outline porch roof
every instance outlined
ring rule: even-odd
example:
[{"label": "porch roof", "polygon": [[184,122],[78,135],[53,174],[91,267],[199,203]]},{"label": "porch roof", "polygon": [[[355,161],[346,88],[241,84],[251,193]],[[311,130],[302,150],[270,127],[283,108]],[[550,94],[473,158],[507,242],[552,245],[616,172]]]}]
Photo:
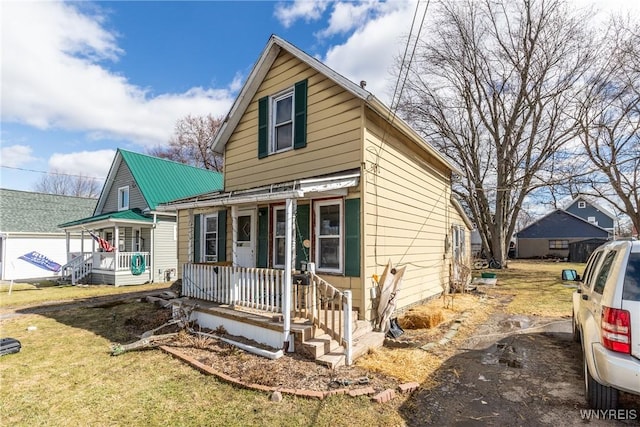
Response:
[{"label": "porch roof", "polygon": [[157,211],[170,211],[193,208],[206,207],[226,206],[291,199],[309,198],[333,195],[346,195],[349,188],[359,185],[360,172],[359,168],[334,174],[282,183],[242,190],[227,192],[214,192],[177,200],[157,206]]},{"label": "porch roof", "polygon": [[144,214],[138,209],[131,209],[121,211],[105,213],[91,217],[81,219],[58,225],[61,229],[82,229],[86,225],[91,224],[92,227],[98,228],[102,228],[124,223],[131,224],[147,224],[154,221],[152,217]]}]

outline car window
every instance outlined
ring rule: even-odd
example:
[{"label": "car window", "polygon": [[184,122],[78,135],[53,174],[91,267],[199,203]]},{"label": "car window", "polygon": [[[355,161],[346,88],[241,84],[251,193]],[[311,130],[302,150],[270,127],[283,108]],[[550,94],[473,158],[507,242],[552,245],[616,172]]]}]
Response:
[{"label": "car window", "polygon": [[640,253],[631,253],[630,255],[625,273],[625,277],[623,289],[623,300],[640,301]]},{"label": "car window", "polygon": [[602,250],[592,255],[589,259],[583,275],[583,282],[589,286],[591,282],[591,277],[596,266],[602,254]]},{"label": "car window", "polygon": [[610,251],[605,257],[602,263],[602,265],[596,279],[593,291],[599,294],[602,294],[614,260],[617,253],[617,251]]}]

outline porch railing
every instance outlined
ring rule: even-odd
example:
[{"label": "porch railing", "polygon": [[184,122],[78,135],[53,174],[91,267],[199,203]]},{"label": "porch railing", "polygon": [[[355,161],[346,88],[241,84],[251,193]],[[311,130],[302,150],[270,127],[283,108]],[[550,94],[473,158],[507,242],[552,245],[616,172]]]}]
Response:
[{"label": "porch railing", "polygon": [[282,313],[283,275],[283,271],[271,269],[222,266],[216,266],[209,264],[185,264],[183,270],[183,282],[182,295],[223,304],[236,305],[277,313]]},{"label": "porch railing", "polygon": [[295,316],[309,319],[314,324],[321,328],[334,339],[344,346],[347,366],[351,363],[352,334],[352,299],[350,290],[342,292],[314,273],[309,273],[309,286],[293,285]]},{"label": "porch railing", "polygon": [[61,276],[65,279],[70,280],[73,285],[77,284],[80,280],[88,275],[92,269],[93,254],[89,252],[87,253],[79,253],[69,262],[61,267]]},{"label": "porch railing", "polygon": [[[189,297],[224,304],[243,306],[275,313],[282,313],[283,278],[284,274],[283,270],[221,266],[187,263],[183,267],[182,295]],[[345,348],[346,363],[351,364],[352,332],[351,326],[352,300],[350,291],[340,291],[315,274],[309,273],[309,285],[292,284],[292,311],[294,316],[308,319],[315,325],[323,329]]]}]

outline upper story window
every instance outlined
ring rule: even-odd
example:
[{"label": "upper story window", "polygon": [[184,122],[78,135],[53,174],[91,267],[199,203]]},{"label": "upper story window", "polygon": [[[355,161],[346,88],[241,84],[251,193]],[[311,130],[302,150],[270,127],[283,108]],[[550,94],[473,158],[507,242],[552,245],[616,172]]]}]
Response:
[{"label": "upper story window", "polygon": [[270,153],[278,152],[288,150],[293,148],[294,122],[294,95],[293,88],[285,93],[273,98],[271,107],[273,114],[271,118],[271,133],[272,137]]},{"label": "upper story window", "polygon": [[263,158],[275,153],[306,147],[307,95],[307,79],[297,83],[292,87],[273,95],[263,97],[258,100],[258,158]]},{"label": "upper story window", "polygon": [[316,241],[315,248],[317,271],[334,272],[339,273],[343,271],[343,231],[344,227],[343,220],[343,206],[341,200],[328,200],[315,203],[316,233]]},{"label": "upper story window", "polygon": [[586,202],[584,201],[578,201],[578,208],[582,209],[586,208]]},{"label": "upper story window", "polygon": [[120,187],[118,190],[118,210],[125,210],[129,209],[129,188],[130,187],[126,186],[124,187]]},{"label": "upper story window", "polygon": [[589,216],[587,219],[589,223],[596,225],[598,225],[596,218],[593,216]]}]

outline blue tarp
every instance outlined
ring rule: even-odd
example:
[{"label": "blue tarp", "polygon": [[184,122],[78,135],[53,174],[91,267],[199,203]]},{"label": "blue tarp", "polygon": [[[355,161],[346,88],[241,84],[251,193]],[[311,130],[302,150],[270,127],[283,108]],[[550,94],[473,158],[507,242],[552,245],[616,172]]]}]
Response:
[{"label": "blue tarp", "polygon": [[51,260],[45,256],[35,251],[31,252],[26,254],[19,257],[19,258],[39,267],[43,269],[55,272],[59,272],[61,265]]}]

